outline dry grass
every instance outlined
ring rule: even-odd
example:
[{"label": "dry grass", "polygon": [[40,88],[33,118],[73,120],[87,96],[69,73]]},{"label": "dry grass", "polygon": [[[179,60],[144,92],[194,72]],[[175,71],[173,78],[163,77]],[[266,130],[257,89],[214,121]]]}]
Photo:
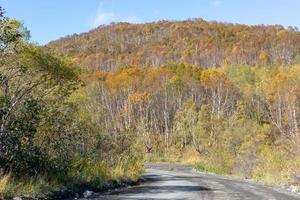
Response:
[{"label": "dry grass", "polygon": [[1,175],[0,178],[0,198],[3,198],[5,193],[6,193],[7,188],[9,183],[10,175]]}]

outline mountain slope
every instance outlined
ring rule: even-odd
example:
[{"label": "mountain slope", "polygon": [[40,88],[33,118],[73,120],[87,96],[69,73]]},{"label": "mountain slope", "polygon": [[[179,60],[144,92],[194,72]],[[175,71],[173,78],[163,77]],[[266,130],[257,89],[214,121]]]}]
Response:
[{"label": "mountain slope", "polygon": [[119,23],[106,26],[101,26],[86,33],[71,35],[49,43],[47,46],[61,53],[67,54],[72,57],[80,64],[92,68],[108,71],[112,70],[124,65],[153,66],[160,66],[169,63],[188,63],[206,68],[222,65],[226,63],[230,63],[248,65],[272,65],[293,64],[300,61],[300,34],[296,28],[292,28],[286,29],[280,25],[268,26],[249,26],[237,24],[210,22],[200,19],[180,21],[162,21],[153,23],[139,24]]}]

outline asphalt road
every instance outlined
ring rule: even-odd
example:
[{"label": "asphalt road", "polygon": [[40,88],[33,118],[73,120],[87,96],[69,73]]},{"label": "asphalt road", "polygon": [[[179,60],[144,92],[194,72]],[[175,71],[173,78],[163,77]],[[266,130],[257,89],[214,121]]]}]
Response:
[{"label": "asphalt road", "polygon": [[169,199],[176,200],[190,199],[209,200],[278,200],[300,200],[300,196],[278,189],[253,183],[253,182],[246,181],[219,176],[206,174],[201,174],[194,172],[190,166],[162,165],[154,165],[146,167],[146,171],[144,176],[145,182],[139,185],[119,190],[100,196],[95,199],[100,200],[165,200]]}]

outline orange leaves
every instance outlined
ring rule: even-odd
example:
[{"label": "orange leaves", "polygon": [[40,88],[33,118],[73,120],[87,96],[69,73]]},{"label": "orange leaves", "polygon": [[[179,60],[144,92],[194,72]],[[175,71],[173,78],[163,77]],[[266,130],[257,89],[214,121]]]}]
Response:
[{"label": "orange leaves", "polygon": [[270,64],[270,56],[267,51],[263,50],[263,52],[262,50],[259,56],[259,64],[265,66]]},{"label": "orange leaves", "polygon": [[128,102],[132,104],[141,104],[149,101],[149,100],[151,96],[151,94],[147,92],[138,92],[134,93],[135,94],[129,96],[128,98]]},{"label": "orange leaves", "polygon": [[201,70],[197,67],[188,65],[182,65],[170,65],[160,68],[152,67],[154,68],[131,67],[118,70],[116,72],[104,73],[104,75],[101,73],[93,75],[94,79],[102,80],[111,93],[113,94],[119,91],[126,91],[132,94],[133,93],[139,91],[147,91],[151,93],[156,93],[162,89],[168,87],[178,91],[187,86],[188,85],[194,84],[195,86],[200,85],[199,80],[199,74]]},{"label": "orange leaves", "polygon": [[200,109],[199,108],[195,103],[193,100],[189,99],[185,101],[182,106],[181,110],[186,110],[190,109],[196,112]]},{"label": "orange leaves", "polygon": [[94,81],[103,80],[105,79],[107,74],[106,72],[96,71],[94,72],[93,72],[89,74],[81,74],[79,78],[81,81],[86,82]]},{"label": "orange leaves", "polygon": [[289,101],[295,101],[299,93],[300,83],[299,77],[300,73],[299,66],[294,66],[294,67],[286,69],[279,69],[274,75],[274,73],[270,76],[269,76],[264,85],[264,89],[266,94],[268,94],[268,97],[271,101],[272,99],[274,100],[279,95],[285,98]]},{"label": "orange leaves", "polygon": [[[293,64],[295,55],[300,52],[300,37],[299,32],[286,29],[280,26],[251,26],[223,23],[210,22],[195,19],[197,20],[179,21],[166,21],[154,23],[140,24],[131,24],[119,23],[96,29],[87,33],[63,38],[57,41],[51,42],[48,46],[75,58],[78,63],[85,66],[108,71],[118,68],[125,65],[152,66],[158,67],[163,66],[169,63],[177,63],[182,62],[208,68],[214,66],[220,66],[227,63],[255,66],[261,64]],[[263,55],[260,56],[262,48],[269,54],[269,56]]]},{"label": "orange leaves", "polygon": [[298,133],[298,126],[299,120],[298,116],[299,110],[300,95],[299,97],[300,82],[299,78],[300,74],[299,66],[295,66],[291,67],[277,68],[272,71],[264,71],[267,75],[261,82],[260,93],[258,93],[261,97],[267,107],[269,112],[270,120],[278,129],[282,136],[290,136],[294,135]]},{"label": "orange leaves", "polygon": [[231,51],[232,54],[236,55],[240,53],[241,49],[240,47],[236,45],[236,46],[233,47]]},{"label": "orange leaves", "polygon": [[143,68],[133,67],[131,68],[123,69],[113,73],[109,73],[106,80],[105,81],[108,87],[113,93],[117,90],[122,89],[135,89],[139,87],[141,79],[142,79],[143,75]]},{"label": "orange leaves", "polygon": [[219,68],[211,68],[213,69],[206,70],[202,72],[200,76],[201,82],[202,83],[204,87],[208,88],[211,87],[215,87],[221,84],[229,84],[229,82],[228,82],[224,72]]}]

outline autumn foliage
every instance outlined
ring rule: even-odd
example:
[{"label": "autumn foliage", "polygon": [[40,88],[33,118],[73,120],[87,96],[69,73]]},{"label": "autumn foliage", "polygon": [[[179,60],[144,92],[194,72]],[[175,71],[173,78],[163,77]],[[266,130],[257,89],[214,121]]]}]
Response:
[{"label": "autumn foliage", "polygon": [[[51,48],[61,53],[69,55],[79,64],[97,71],[86,76],[87,92],[99,100],[90,105],[102,113],[102,119],[112,132],[131,132],[136,136],[148,154],[167,160],[175,154],[179,160],[192,149],[198,153],[199,169],[224,173],[234,173],[271,182],[292,182],[299,179],[299,140],[299,88],[299,51],[300,35],[296,27],[286,29],[279,25],[269,26],[249,26],[237,24],[210,22],[200,19],[182,21],[162,21],[153,23],[139,24],[118,23],[99,27],[89,32],[66,37],[48,44],[46,48]],[[278,161],[285,158],[284,162]]]},{"label": "autumn foliage", "polygon": [[[210,22],[199,19],[183,21],[162,21],[154,23],[138,24],[119,23],[99,27],[89,32],[66,37],[50,43],[44,47],[38,47],[27,40],[28,33],[21,23],[3,16],[3,11],[0,6],[0,193],[0,197],[12,197],[17,194],[29,196],[33,195],[28,184],[32,184],[36,195],[47,189],[75,189],[82,186],[98,190],[114,184],[137,180],[142,174],[142,161],[179,161],[192,160],[198,170],[229,174],[236,174],[272,183],[291,183],[300,184],[300,64],[300,34],[296,28],[285,29],[281,26],[249,26],[237,24]],[[59,57],[55,52],[65,55]]]},{"label": "autumn foliage", "polygon": [[47,46],[61,53],[72,57],[77,63],[90,68],[107,71],[115,70],[123,66],[138,66],[155,67],[173,63],[185,63],[195,65],[199,67],[206,68],[217,67],[226,64],[235,64],[256,66],[277,65],[291,65],[299,62],[300,48],[300,35],[296,28],[290,27],[286,29],[282,26],[278,25],[268,26],[250,26],[239,24],[213,22],[209,22],[202,19],[192,19],[184,21],[161,21],[152,23],[140,24],[119,23],[106,26],[101,26],[86,33],[71,35],[49,43]]},{"label": "autumn foliage", "polygon": [[[144,146],[145,153],[149,153],[153,155],[169,155],[176,154],[184,156],[187,149],[194,149],[201,161],[201,169],[223,173],[237,174],[271,182],[294,182],[299,175],[299,169],[295,167],[299,159],[299,148],[300,144],[299,131],[299,107],[300,97],[298,93],[300,86],[300,66],[296,65],[288,67],[264,67],[228,65],[204,70],[196,66],[181,64],[173,64],[160,67],[130,67],[111,72],[103,72],[104,75],[86,88],[89,94],[93,94],[99,98],[96,104],[91,102],[90,107],[97,108],[102,115],[103,124],[110,124],[111,132],[132,132]],[[277,163],[284,157],[284,163]],[[279,169],[278,164],[285,167]]]}]

